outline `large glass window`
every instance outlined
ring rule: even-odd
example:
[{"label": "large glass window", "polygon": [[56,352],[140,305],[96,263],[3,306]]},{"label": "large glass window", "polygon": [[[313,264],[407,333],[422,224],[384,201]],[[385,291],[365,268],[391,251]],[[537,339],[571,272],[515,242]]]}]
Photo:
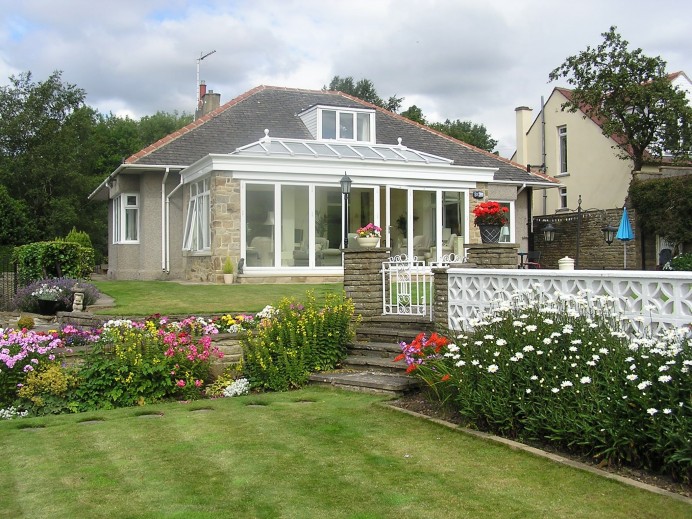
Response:
[{"label": "large glass window", "polygon": [[248,184],[246,191],[246,262],[248,266],[259,266],[263,267],[274,266],[274,243],[276,223],[276,218],[274,196],[274,185],[258,184]]},{"label": "large glass window", "polygon": [[139,198],[138,194],[122,194],[113,199],[113,243],[138,243],[139,237],[138,231],[139,229]]},{"label": "large glass window", "polygon": [[315,192],[315,265],[320,266],[342,266],[342,255],[340,250],[343,235],[342,218],[342,196],[340,187],[326,187],[316,186]]},{"label": "large glass window", "polygon": [[513,221],[513,208],[514,204],[510,202],[500,202],[500,206],[505,207],[509,210],[505,214],[507,219],[507,223],[501,228],[499,243],[514,243],[513,230],[514,226]]},{"label": "large glass window", "polygon": [[183,246],[183,250],[200,251],[209,250],[211,239],[209,178],[190,184],[190,194]]},{"label": "large glass window", "polygon": [[308,186],[291,186],[287,185],[281,188],[281,266],[309,266],[309,191]]}]

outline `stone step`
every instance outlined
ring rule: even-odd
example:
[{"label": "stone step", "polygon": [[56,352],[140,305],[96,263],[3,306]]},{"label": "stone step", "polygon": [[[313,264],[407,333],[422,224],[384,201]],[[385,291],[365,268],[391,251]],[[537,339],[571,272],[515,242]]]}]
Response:
[{"label": "stone step", "polygon": [[328,385],[342,389],[352,391],[384,394],[388,394],[394,396],[400,396],[404,394],[415,390],[419,388],[420,384],[418,380],[411,376],[380,372],[376,371],[360,371],[356,372],[340,371],[341,372],[323,373],[317,373],[310,376],[310,383],[320,385]]},{"label": "stone step", "polygon": [[401,348],[399,344],[392,342],[359,341],[358,341],[355,341],[349,345],[348,350],[351,355],[365,355],[394,358],[401,353]]},{"label": "stone step", "polygon": [[358,342],[372,341],[373,342],[389,342],[395,344],[402,342],[411,342],[422,330],[418,329],[396,328],[390,328],[366,326],[359,326],[359,327],[356,333],[356,338]]},{"label": "stone step", "polygon": [[347,369],[361,371],[374,370],[383,372],[400,373],[404,372],[407,367],[406,363],[404,361],[394,362],[393,357],[381,357],[369,355],[348,355],[342,364]]}]

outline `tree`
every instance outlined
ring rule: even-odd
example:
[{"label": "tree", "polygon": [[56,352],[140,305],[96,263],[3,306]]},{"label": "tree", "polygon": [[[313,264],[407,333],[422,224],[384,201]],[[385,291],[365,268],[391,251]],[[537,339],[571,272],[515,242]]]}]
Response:
[{"label": "tree", "polygon": [[496,140],[492,139],[484,125],[480,124],[476,124],[469,121],[463,121],[459,120],[451,121],[448,119],[443,123],[433,123],[429,124],[430,127],[440,132],[489,152],[493,151],[497,144]]},{"label": "tree", "polygon": [[612,137],[618,142],[619,157],[625,160],[633,160],[634,171],[639,170],[649,158],[659,159],[667,152],[677,159],[689,160],[692,153],[692,110],[683,91],[673,86],[665,70],[666,62],[659,57],[649,57],[643,54],[642,49],[628,50],[628,43],[616,31],[616,27],[611,27],[609,31],[602,34],[604,41],[595,48],[588,47],[577,55],[568,57],[564,63],[548,74],[551,81],[564,77],[573,88],[572,99],[563,105],[563,109],[572,112],[583,110],[588,117],[594,118],[602,124],[602,131],[605,136]]},{"label": "tree", "polygon": [[428,124],[426,119],[421,109],[415,105],[411,105],[407,110],[403,111],[400,115],[420,124],[424,125]]},{"label": "tree", "polygon": [[403,98],[397,98],[395,95],[388,98],[386,102],[378,95],[373,83],[367,79],[361,79],[356,83],[351,76],[343,78],[339,76],[334,76],[328,87],[323,87],[323,89],[333,91],[340,91],[358,98],[393,112],[397,112],[400,109]]}]

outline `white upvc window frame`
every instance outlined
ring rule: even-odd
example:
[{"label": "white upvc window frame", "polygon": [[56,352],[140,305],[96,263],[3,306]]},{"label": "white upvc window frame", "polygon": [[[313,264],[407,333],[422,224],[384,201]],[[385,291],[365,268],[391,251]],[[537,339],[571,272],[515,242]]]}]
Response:
[{"label": "white upvc window frame", "polygon": [[559,197],[558,202],[558,210],[566,210],[568,209],[567,188],[566,186],[562,186],[558,188],[558,193]]},{"label": "white upvc window frame", "polygon": [[[138,193],[122,193],[113,199],[113,244],[138,244],[140,233],[140,199]],[[134,217],[134,227],[127,225]]]},{"label": "white upvc window frame", "polygon": [[[335,140],[340,141],[358,143],[375,143],[375,114],[370,111],[365,111],[354,109],[341,109],[334,107],[325,107],[319,109],[317,119],[319,140],[331,141]],[[335,112],[335,138],[328,138],[324,137],[323,117],[325,112]],[[367,139],[359,139],[359,118],[367,117],[369,130]],[[348,136],[342,135],[342,131],[340,123],[341,119],[349,117],[349,115],[352,119],[350,127],[353,136]]]},{"label": "white upvc window frame", "polygon": [[557,169],[558,173],[554,176],[568,176],[569,174],[568,162],[569,158],[568,151],[568,139],[567,128],[564,124],[563,126],[557,126],[558,160]]},{"label": "white upvc window frame", "polygon": [[211,249],[211,229],[210,220],[211,216],[210,197],[210,178],[208,177],[190,184],[190,195],[184,232],[183,249],[189,251],[196,253],[209,252]]}]

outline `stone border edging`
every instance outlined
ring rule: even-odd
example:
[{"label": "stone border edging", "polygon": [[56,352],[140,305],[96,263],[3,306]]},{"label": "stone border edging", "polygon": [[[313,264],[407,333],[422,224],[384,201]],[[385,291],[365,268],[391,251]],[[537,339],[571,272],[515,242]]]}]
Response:
[{"label": "stone border edging", "polygon": [[678,500],[692,506],[692,499],[682,495],[645,483],[595,468],[586,464],[554,454],[508,439],[483,432],[461,427],[455,424],[439,419],[430,417],[420,413],[392,405],[386,402],[378,403],[378,405],[441,425],[448,428],[485,440],[504,445],[514,450],[518,450],[581,470],[631,486]]}]

